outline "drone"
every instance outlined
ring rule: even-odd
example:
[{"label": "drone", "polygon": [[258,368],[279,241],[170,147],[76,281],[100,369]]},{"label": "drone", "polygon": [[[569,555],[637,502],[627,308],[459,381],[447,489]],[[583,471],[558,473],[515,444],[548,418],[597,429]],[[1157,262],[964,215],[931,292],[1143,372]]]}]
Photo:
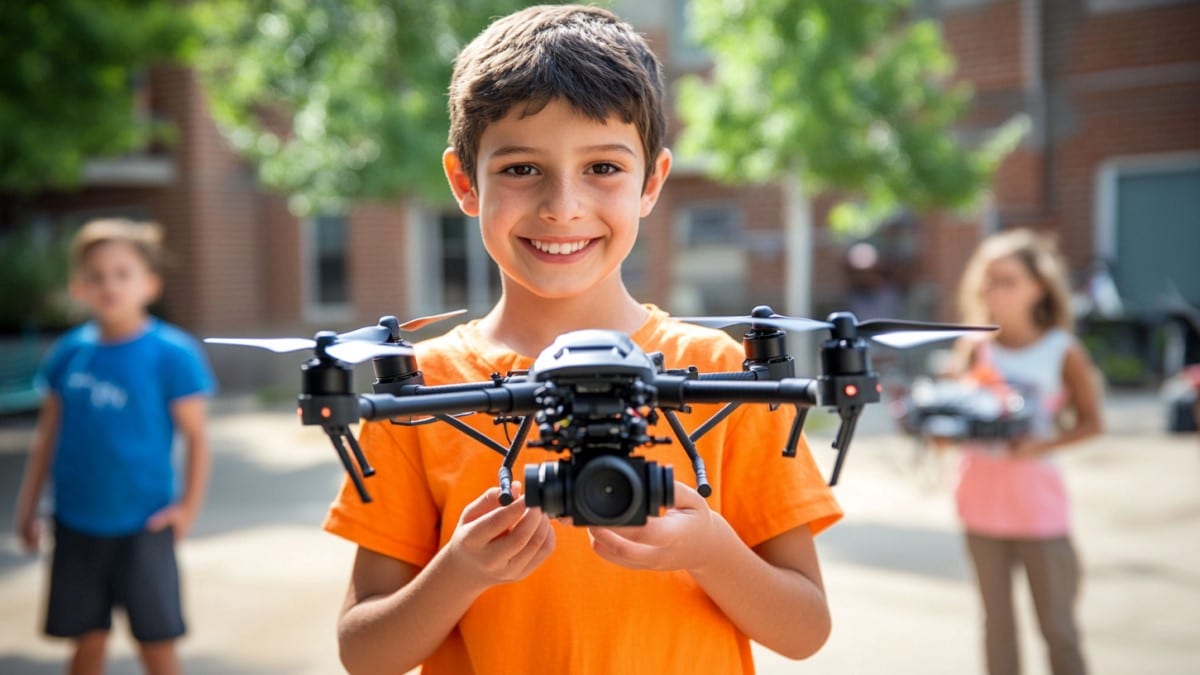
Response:
[{"label": "drone", "polygon": [[[900,348],[995,327],[888,320],[859,321],[849,312],[833,313],[824,321],[779,315],[763,304],[746,316],[680,317],[676,320],[717,328],[747,326],[741,339],[746,357],[739,372],[701,372],[695,366],[668,368],[661,353],[646,353],[622,332],[594,329],[574,331],[561,335],[536,358],[529,370],[493,374],[488,381],[426,386],[414,347],[402,334],[465,312],[461,310],[400,322],[393,316],[382,317],[377,324],[346,333],[318,332],[313,339],[293,338],[264,339],[210,338],[205,342],[256,347],[278,352],[312,350],[312,357],[301,365],[300,423],[323,428],[362,501],[372,501],[364,482],[375,473],[348,427],[362,419],[409,426],[443,422],[504,457],[497,474],[502,505],[513,503],[513,467],[525,446],[567,455],[562,459],[525,467],[525,502],[552,517],[570,517],[575,525],[642,525],[674,504],[674,469],[632,454],[640,447],[672,443],[671,437],[651,435],[650,428],[663,418],[688,458],[699,494],[708,498],[713,493],[696,442],[743,404],[768,404],[773,411],[788,405],[796,410],[782,454],[794,458],[808,410],[816,405],[835,409],[841,421],[832,444],[837,453],[829,484],[836,485],[863,406],[880,401],[882,386],[868,359],[868,340]],[[794,361],[786,346],[787,332],[829,331],[820,347],[821,375],[796,378]],[[498,424],[516,423],[517,429],[507,447],[460,420],[461,415],[490,414]],[[374,393],[357,395],[352,387],[352,365],[372,360]],[[691,411],[691,404],[724,404],[689,434],[678,416]],[[527,440],[536,424],[538,439]]]}]

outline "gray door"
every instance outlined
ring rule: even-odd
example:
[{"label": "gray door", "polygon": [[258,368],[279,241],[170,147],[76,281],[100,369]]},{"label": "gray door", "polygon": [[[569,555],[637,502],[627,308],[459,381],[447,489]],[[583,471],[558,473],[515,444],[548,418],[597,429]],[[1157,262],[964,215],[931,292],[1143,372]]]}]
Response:
[{"label": "gray door", "polygon": [[1171,283],[1194,305],[1200,305],[1200,165],[1192,168],[1155,171],[1124,172],[1117,179],[1115,280],[1127,308],[1130,312],[1151,311],[1161,307]]}]

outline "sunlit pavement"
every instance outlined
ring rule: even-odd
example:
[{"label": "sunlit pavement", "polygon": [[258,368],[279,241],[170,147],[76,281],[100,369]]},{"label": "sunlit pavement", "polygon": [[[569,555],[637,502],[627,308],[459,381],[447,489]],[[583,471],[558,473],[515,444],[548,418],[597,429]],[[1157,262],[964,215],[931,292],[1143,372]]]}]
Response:
[{"label": "sunlit pavement", "polygon": [[[218,400],[211,428],[215,458],[214,479],[206,511],[181,550],[190,633],[181,647],[189,674],[340,673],[333,627],[350,565],[352,546],[319,530],[322,515],[342,476],[323,433],[299,427],[291,412],[258,410],[243,400]],[[864,422],[837,491],[848,517],[818,539],[835,628],[827,646],[808,662],[795,663],[756,648],[760,673],[980,673],[979,610],[948,493],[954,458],[919,451],[911,440],[893,434],[881,408]],[[1162,434],[1163,407],[1151,396],[1123,396],[1107,401],[1110,434],[1062,457],[1074,503],[1077,545],[1086,568],[1080,617],[1093,673],[1190,673],[1200,664],[1200,438]],[[0,426],[0,537],[0,673],[41,675],[61,672],[67,646],[39,635],[46,559],[17,554],[12,543],[12,506],[32,420],[8,418]],[[1027,592],[1019,585],[1025,673],[1047,673]],[[111,674],[140,673],[123,623],[117,622],[110,648]],[[827,423],[809,439],[820,464],[827,469],[833,464]],[[767,450],[763,461],[786,461]]]}]

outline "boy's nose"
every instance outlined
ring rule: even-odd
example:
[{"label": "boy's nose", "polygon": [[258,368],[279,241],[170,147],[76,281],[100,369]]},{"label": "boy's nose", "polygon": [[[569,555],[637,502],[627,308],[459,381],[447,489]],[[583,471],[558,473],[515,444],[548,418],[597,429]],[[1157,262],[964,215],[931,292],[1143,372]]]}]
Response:
[{"label": "boy's nose", "polygon": [[565,223],[579,218],[582,214],[582,204],[577,189],[567,177],[552,181],[547,181],[547,185],[539,206],[539,216],[546,221],[554,223]]}]

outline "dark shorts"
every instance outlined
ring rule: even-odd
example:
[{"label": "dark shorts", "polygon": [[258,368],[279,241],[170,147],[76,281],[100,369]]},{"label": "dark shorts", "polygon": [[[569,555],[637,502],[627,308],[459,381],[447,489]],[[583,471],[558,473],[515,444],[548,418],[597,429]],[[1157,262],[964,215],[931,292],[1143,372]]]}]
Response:
[{"label": "dark shorts", "polygon": [[175,556],[173,528],[115,537],[100,537],[80,532],[56,521],[46,626],[46,634],[58,637],[78,637],[93,631],[111,629],[112,608],[120,605],[125,609],[133,636],[139,643],[175,639],[186,632],[181,609],[178,570]]}]

